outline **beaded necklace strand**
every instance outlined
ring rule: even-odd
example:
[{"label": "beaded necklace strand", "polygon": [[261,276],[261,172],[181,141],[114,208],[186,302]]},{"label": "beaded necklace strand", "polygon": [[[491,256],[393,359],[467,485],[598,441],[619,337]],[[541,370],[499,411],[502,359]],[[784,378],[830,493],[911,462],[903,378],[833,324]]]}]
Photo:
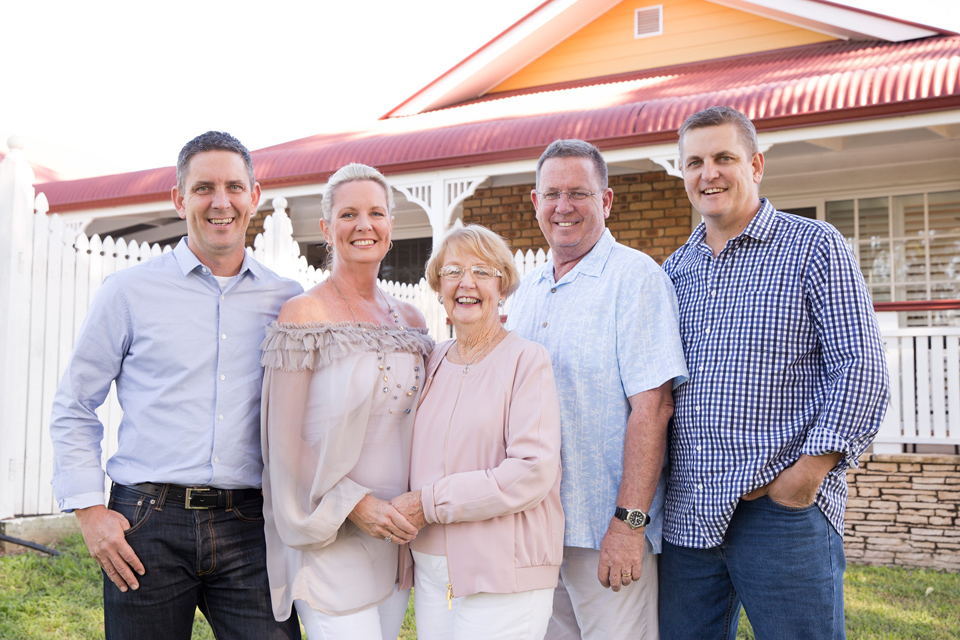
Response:
[{"label": "beaded necklace strand", "polygon": [[[378,366],[385,384],[382,389],[382,393],[389,393],[388,371],[392,370],[390,366],[386,366],[382,349],[378,343],[377,351]],[[344,302],[360,329],[369,335],[369,330],[365,329],[349,302],[343,294],[331,276],[328,279]],[[399,314],[386,298],[384,293],[377,286],[377,289],[385,303],[394,322],[400,330],[407,331],[406,327],[400,325]],[[414,354],[414,363],[415,383],[405,395],[411,397],[419,388],[420,371],[418,354]],[[396,389],[401,390],[395,393],[402,393],[402,384],[394,380]],[[408,407],[403,413],[408,414],[412,411]],[[400,395],[394,395],[392,400],[398,400]],[[388,407],[389,414],[394,414],[393,410]]]}]

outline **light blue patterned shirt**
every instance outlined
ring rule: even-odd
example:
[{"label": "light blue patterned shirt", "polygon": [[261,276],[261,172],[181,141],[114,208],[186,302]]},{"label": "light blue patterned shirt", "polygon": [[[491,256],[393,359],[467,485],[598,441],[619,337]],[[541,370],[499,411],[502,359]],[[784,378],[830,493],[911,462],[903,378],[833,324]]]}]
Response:
[{"label": "light blue patterned shirt", "polygon": [[284,301],[302,292],[300,284],[278,276],[245,253],[239,276],[222,290],[215,276],[198,259],[183,238],[174,251],[108,276],[96,293],[80,331],[71,358],[54,400],[50,430],[55,455],[54,492],[61,510],[79,509],[104,503],[104,470],[101,463],[103,428],[97,413],[115,379],[123,415],[119,428],[117,451],[107,461],[106,470],[112,480],[123,485],[151,482],[235,489],[261,486],[263,464],[260,445],[260,400],[263,374],[260,347],[267,324],[275,320]]},{"label": "light blue patterned shirt", "polygon": [[[561,403],[562,502],[566,519],[564,546],[599,549],[615,509],[622,475],[625,432],[630,410],[629,397],[657,387],[672,378],[676,387],[688,377],[679,334],[677,301],[671,281],[651,258],[639,251],[618,244],[607,229],[590,252],[556,283],[552,261],[525,276],[512,303],[506,326],[524,337],[544,345],[550,353]],[[656,553],[660,548],[665,481],[662,474],[649,513],[653,521],[644,530]]]}]

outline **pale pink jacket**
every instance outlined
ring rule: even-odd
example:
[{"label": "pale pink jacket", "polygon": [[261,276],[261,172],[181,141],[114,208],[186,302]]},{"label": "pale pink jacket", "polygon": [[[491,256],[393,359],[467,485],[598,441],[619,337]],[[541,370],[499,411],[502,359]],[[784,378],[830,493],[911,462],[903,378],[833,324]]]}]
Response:
[{"label": "pale pink jacket", "polygon": [[415,421],[411,465],[411,490],[419,489],[427,525],[410,546],[414,550],[435,554],[438,546],[445,550],[454,597],[481,593],[509,593],[556,587],[562,558],[564,519],[559,496],[560,478],[560,424],[558,396],[549,356],[542,346],[510,333],[480,362],[472,365],[464,376],[462,367],[444,359],[453,341],[440,344],[429,358],[425,385]]}]

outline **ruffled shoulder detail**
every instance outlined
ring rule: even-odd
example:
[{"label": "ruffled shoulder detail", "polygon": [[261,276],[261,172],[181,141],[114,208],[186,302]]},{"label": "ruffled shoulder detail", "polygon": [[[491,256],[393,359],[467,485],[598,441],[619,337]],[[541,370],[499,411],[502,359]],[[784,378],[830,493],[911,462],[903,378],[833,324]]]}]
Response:
[{"label": "ruffled shoulder detail", "polygon": [[322,322],[300,323],[281,323],[274,321],[267,327],[265,337],[261,345],[262,354],[261,365],[267,368],[274,368],[289,372],[321,369],[340,359],[357,353],[374,351],[419,353],[425,360],[435,344],[425,328],[399,329],[371,323],[326,323]]}]

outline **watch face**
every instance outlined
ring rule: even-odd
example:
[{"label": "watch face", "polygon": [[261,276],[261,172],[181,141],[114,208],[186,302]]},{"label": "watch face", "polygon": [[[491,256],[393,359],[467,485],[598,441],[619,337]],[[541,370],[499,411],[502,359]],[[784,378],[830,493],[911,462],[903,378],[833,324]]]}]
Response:
[{"label": "watch face", "polygon": [[645,525],[647,517],[641,510],[631,510],[627,516],[626,522],[633,528],[638,528]]}]

